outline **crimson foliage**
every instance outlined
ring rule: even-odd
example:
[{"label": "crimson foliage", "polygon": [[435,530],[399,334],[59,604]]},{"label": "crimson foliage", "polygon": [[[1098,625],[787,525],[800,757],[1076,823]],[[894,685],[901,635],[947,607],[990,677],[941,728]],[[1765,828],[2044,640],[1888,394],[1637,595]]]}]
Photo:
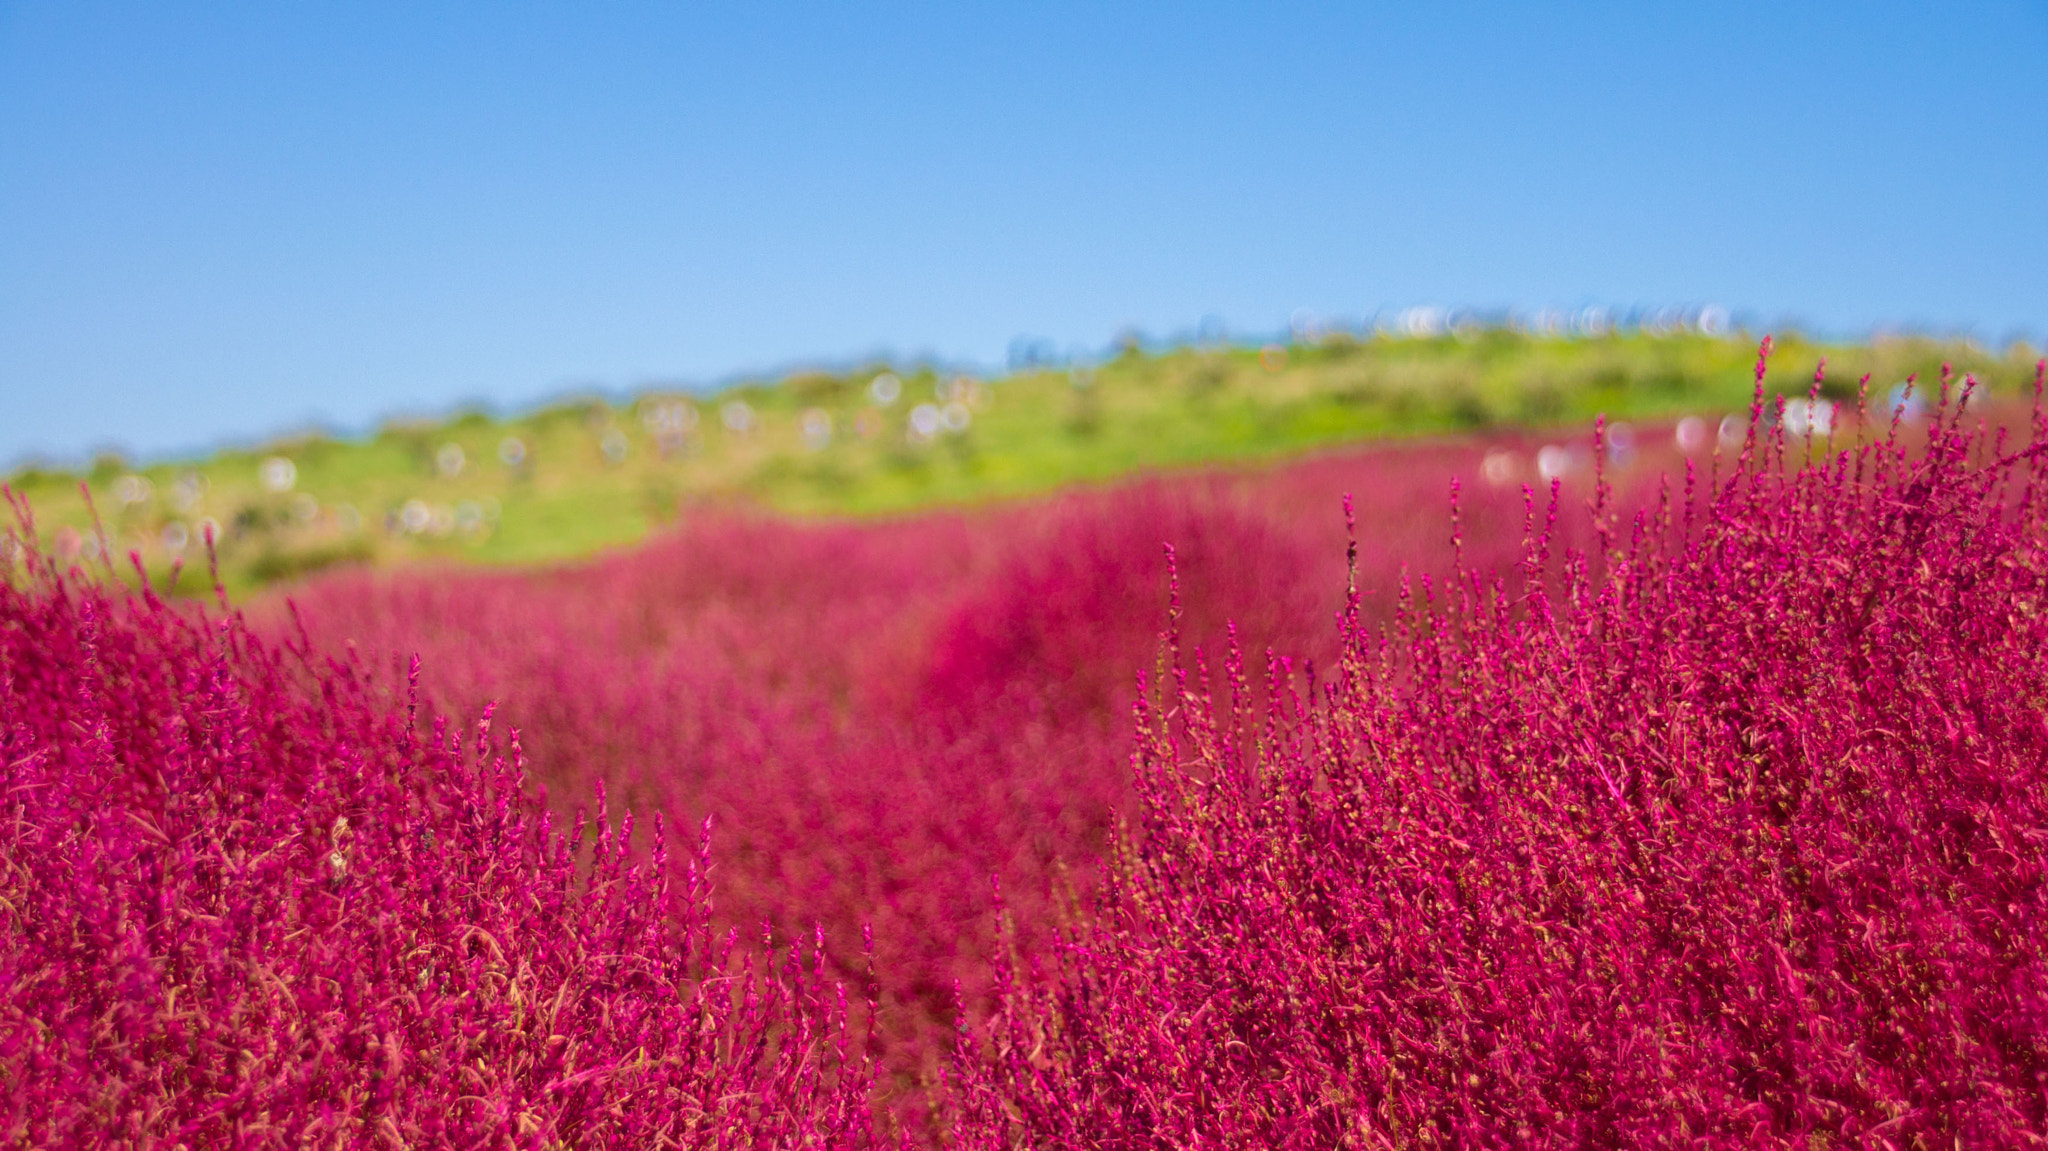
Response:
[{"label": "crimson foliage", "polygon": [[[1739,460],[1668,498],[1596,484],[1590,509],[1475,487],[1446,532],[1439,495],[1476,454],[1458,445],[1327,459],[1248,478],[1159,481],[989,514],[810,527],[704,514],[658,545],[557,572],[347,576],[305,589],[306,632],[117,593],[27,555],[0,588],[0,1133],[22,1145],[863,1146],[877,1100],[960,1147],[2017,1144],[2048,1129],[2048,887],[2048,480],[2038,399],[2031,447],[2011,452],[1946,396],[1931,423],[1837,449],[1772,432],[1760,395]],[[684,861],[606,814],[606,788],[637,812],[716,820]],[[1301,510],[1352,486],[1367,497],[1347,591],[1341,536]],[[1164,612],[1171,643],[1133,731],[1115,716],[1126,671],[1150,663]],[[409,683],[364,671],[390,650],[419,653]],[[1190,594],[1163,595],[1162,538]],[[526,736],[492,734],[492,698]],[[553,803],[526,792],[528,755]]]},{"label": "crimson foliage", "polygon": [[[494,699],[520,728],[536,772],[560,802],[583,802],[601,781],[627,806],[713,820],[721,919],[806,936],[820,922],[839,973],[852,980],[865,969],[861,929],[872,924],[889,1061],[906,1082],[937,1077],[951,1040],[957,979],[971,1007],[982,1000],[994,923],[989,876],[1002,874],[1030,944],[1056,918],[1052,890],[1062,873],[1085,895],[1113,815],[1130,805],[1128,704],[1135,670],[1153,662],[1167,598],[1159,541],[1174,539],[1194,590],[1183,607],[1190,633],[1221,636],[1228,618],[1260,642],[1305,655],[1334,654],[1329,623],[1344,606],[1342,491],[1357,486],[1374,529],[1362,559],[1369,577],[1392,587],[1403,559],[1442,552],[1444,492],[1478,457],[1468,444],[1342,454],[1253,475],[1161,478],[1044,503],[880,522],[803,524],[700,509],[669,535],[637,550],[550,572],[443,571],[333,577],[295,593],[309,630],[325,646],[352,644],[374,661],[421,654],[430,698],[450,714],[471,714]],[[1521,515],[1519,493],[1502,487],[1472,502],[1480,562],[1512,562]]]},{"label": "crimson foliage", "polygon": [[1775,435],[1745,447],[1733,476],[1622,524],[1597,500],[1595,547],[1550,560],[1545,528],[1533,527],[1523,565],[1496,578],[1464,567],[1382,629],[1348,613],[1341,658],[1320,685],[1271,660],[1261,676],[1230,646],[1223,694],[1213,697],[1179,660],[1140,715],[1140,815],[1093,924],[1066,935],[1038,970],[1009,970],[1004,1010],[962,1054],[961,1147],[2025,1146],[2048,1130],[2048,890],[2048,507],[2038,400],[2032,447],[2013,453],[1946,402],[1922,450],[1897,433],[1839,451]]},{"label": "crimson foliage", "polygon": [[866,1048],[847,1034],[844,995],[817,979],[815,951],[794,949],[779,963],[716,937],[707,917],[704,851],[671,869],[657,824],[646,865],[633,863],[631,817],[614,831],[600,802],[592,851],[581,823],[565,837],[522,791],[519,739],[498,740],[487,713],[471,734],[436,723],[425,736],[409,711],[380,706],[350,666],[263,644],[236,616],[210,617],[56,573],[31,553],[0,589],[0,1141],[19,1146],[343,1146],[582,1147],[859,1145],[869,1138]]}]

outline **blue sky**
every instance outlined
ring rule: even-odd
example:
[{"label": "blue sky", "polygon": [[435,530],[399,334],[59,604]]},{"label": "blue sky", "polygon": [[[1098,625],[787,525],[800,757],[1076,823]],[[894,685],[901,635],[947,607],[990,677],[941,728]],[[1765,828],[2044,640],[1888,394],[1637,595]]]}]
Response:
[{"label": "blue sky", "polygon": [[1711,302],[1846,333],[1895,324],[1970,329],[1991,340],[2048,332],[2048,9],[2043,3],[1770,5],[910,5],[448,4],[0,3],[0,460],[76,456],[100,444],[158,456],[322,422],[345,429],[480,399],[511,408],[584,386],[616,390],[886,352],[998,363],[1014,336],[1099,347],[1126,326],[1164,337],[1216,315],[1238,332],[1279,329],[1297,309],[1356,317],[1386,305],[1563,306]]}]

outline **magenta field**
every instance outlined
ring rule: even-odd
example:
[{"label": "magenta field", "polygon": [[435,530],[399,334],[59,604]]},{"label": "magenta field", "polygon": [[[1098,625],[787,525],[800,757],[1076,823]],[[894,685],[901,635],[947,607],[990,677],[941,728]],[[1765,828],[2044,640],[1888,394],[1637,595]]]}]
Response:
[{"label": "magenta field", "polygon": [[0,592],[0,1127],[13,1146],[1018,1147],[2021,1146],[2048,1141],[2048,435],[2040,408],[1931,380],[1926,416],[1843,410],[1829,439],[1794,433],[1762,390],[1752,414],[1677,444],[1669,426],[1354,449],[1251,471],[1154,477],[1037,502],[872,522],[792,522],[736,507],[697,508],[648,545],[551,570],[418,569],[337,574],[239,609],[171,600],[20,550]]}]

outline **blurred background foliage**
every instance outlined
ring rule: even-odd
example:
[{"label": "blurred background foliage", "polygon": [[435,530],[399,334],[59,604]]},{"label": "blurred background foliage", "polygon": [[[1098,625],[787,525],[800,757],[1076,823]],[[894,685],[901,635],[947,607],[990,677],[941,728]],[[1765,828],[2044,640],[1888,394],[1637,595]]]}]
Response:
[{"label": "blurred background foliage", "polygon": [[[1193,345],[1147,351],[1134,343],[1095,363],[1025,365],[997,379],[887,363],[738,384],[714,393],[652,390],[628,399],[583,397],[504,417],[469,410],[435,421],[393,421],[361,440],[304,434],[196,459],[139,464],[108,454],[83,471],[24,467],[6,482],[32,505],[43,546],[56,556],[92,561],[100,549],[80,486],[88,490],[123,579],[134,551],[160,587],[181,564],[177,592],[206,592],[204,532],[214,531],[223,582],[236,595],[340,565],[456,559],[507,565],[565,560],[637,541],[699,503],[739,503],[802,516],[873,516],[1017,497],[1154,470],[1275,460],[1330,446],[1380,438],[1471,435],[1492,427],[1576,427],[1601,414],[1626,421],[1741,413],[1750,397],[1754,345],[1747,336],[1626,332],[1560,338],[1489,328],[1431,336],[1331,334],[1265,346]],[[1827,344],[1781,336],[1768,390],[1804,395],[1819,357],[1829,358],[1828,396],[1852,402],[1865,372],[1880,403],[1912,372],[1931,385],[1944,362],[1976,375],[1992,393],[2016,394],[2031,379],[2033,351],[1927,339]]]}]

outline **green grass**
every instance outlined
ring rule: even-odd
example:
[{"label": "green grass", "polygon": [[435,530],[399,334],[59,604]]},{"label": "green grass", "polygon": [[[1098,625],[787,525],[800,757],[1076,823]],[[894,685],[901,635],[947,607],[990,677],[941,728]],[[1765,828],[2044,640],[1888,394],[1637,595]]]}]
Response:
[{"label": "green grass", "polygon": [[[204,565],[197,524],[216,521],[224,582],[236,594],[339,564],[454,558],[506,564],[561,560],[636,541],[696,500],[741,500],[793,514],[867,516],[1022,496],[1147,470],[1274,458],[1363,439],[1467,433],[1493,426],[1582,425],[1601,412],[1620,420],[1741,411],[1748,401],[1753,347],[1747,340],[1636,334],[1553,340],[1492,330],[1459,338],[1330,340],[1282,347],[1129,352],[1078,376],[1061,368],[980,381],[900,369],[901,397],[882,406],[869,393],[883,366],[842,374],[806,373],[702,396],[648,395],[625,405],[575,400],[504,420],[469,413],[436,423],[391,424],[363,441],[302,438],[138,468],[109,457],[82,474],[24,470],[8,481],[34,504],[44,545],[67,555],[90,529],[78,483],[89,486],[116,555],[137,549],[160,580],[174,560],[164,534],[186,525],[186,561]],[[1816,357],[1830,357],[1830,394],[1853,397],[1857,376],[1870,371],[1878,395],[1913,370],[1929,378],[1943,360],[1979,374],[1994,391],[2017,392],[2031,375],[2031,360],[1961,344],[1903,341],[1864,346],[1824,346],[1783,339],[1771,387],[1804,393]],[[913,407],[949,398],[966,408],[967,427],[920,438],[908,426]],[[259,478],[264,460],[289,459],[296,474],[289,491],[269,491]],[[721,408],[737,401],[752,410],[752,429],[734,432],[721,421]],[[808,411],[830,419],[830,440],[806,443],[802,421]],[[662,411],[694,413],[694,427],[659,431]],[[508,436],[526,448],[517,465],[499,458]],[[205,580],[185,577],[182,590],[201,590]]]}]

